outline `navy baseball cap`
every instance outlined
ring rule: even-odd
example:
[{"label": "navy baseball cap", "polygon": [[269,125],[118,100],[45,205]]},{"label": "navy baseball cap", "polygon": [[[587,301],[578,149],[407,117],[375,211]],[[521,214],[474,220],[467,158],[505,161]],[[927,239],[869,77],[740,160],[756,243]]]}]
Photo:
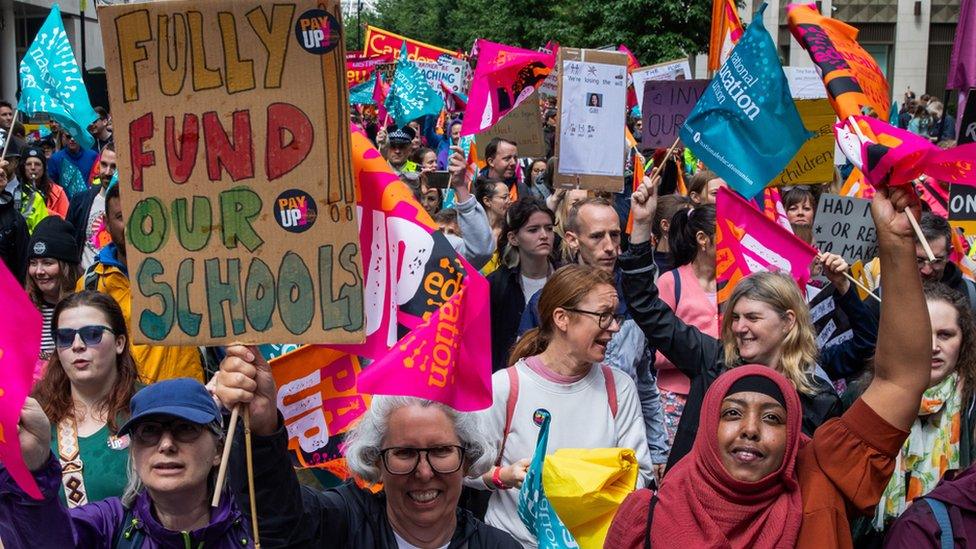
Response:
[{"label": "navy baseball cap", "polygon": [[130,403],[131,416],[119,430],[119,435],[127,434],[142,420],[149,416],[164,415],[179,418],[196,424],[207,425],[215,422],[220,423],[222,419],[219,409],[204,385],[192,378],[176,378],[158,382],[145,387],[134,395]]}]

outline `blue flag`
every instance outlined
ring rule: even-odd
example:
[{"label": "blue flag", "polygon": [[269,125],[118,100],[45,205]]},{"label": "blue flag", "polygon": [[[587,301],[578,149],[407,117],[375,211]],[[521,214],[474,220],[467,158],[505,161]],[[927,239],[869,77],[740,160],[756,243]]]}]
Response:
[{"label": "blue flag", "polygon": [[86,128],[98,118],[90,103],[81,72],[75,59],[63,25],[59,7],[55,4],[20,63],[19,72],[22,92],[17,109],[29,117],[41,112],[49,114],[84,148],[92,148],[96,141]]},{"label": "blue flag", "polygon": [[541,418],[541,423],[536,450],[518,496],[517,512],[523,523],[537,538],[539,549],[570,549],[579,547],[573,536],[558,516],[545,494],[542,479],[544,458],[547,452],[548,438],[551,416],[549,412],[540,408],[534,414],[537,424]]},{"label": "blue flag", "polygon": [[443,98],[431,87],[419,68],[412,62],[407,59],[407,48],[404,42],[397,64],[389,94],[385,102],[385,107],[397,126],[401,127],[418,118],[428,115],[438,115],[444,107]]},{"label": "blue flag", "polygon": [[376,74],[374,73],[368,80],[357,85],[350,89],[350,104],[353,105],[357,104],[368,105],[376,104],[373,97],[373,92],[376,82]]},{"label": "blue flag", "polygon": [[747,199],[756,195],[791,161],[805,141],[814,135],[805,129],[790,93],[787,79],[782,69],[774,43],[762,23],[762,15],[766,7],[764,3],[725,63],[711,82],[680,130],[680,139],[705,165],[724,179],[730,186]]}]

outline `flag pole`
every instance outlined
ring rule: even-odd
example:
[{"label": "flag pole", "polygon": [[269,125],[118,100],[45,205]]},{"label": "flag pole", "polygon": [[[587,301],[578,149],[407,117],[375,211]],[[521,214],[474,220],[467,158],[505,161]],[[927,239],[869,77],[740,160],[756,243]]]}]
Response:
[{"label": "flag pole", "polygon": [[[911,210],[906,207],[905,212],[920,244],[924,250],[929,261],[935,261],[935,257],[933,252],[920,228],[918,221]],[[848,117],[847,122],[850,125],[862,144],[868,140],[861,130],[853,116]]]},{"label": "flag pole", "polygon": [[[877,295],[871,290],[859,281],[851,276],[847,271],[840,273],[850,282],[865,292],[879,303],[881,303],[881,298]],[[823,253],[818,251],[817,259],[822,262]]]},{"label": "flag pole", "polygon": [[667,151],[662,161],[659,165],[655,167],[650,176],[652,180],[662,171],[668,160],[671,156],[678,145],[681,138],[676,138],[674,142]]},{"label": "flag pole", "polygon": [[0,160],[6,157],[6,155],[9,145],[12,140],[13,136],[12,131],[13,133],[14,124],[16,123],[19,111],[19,106],[18,109],[15,109],[13,115],[10,126],[7,131],[5,135],[5,141],[3,149],[0,155]]},{"label": "flag pole", "polygon": [[245,435],[246,465],[248,480],[248,484],[253,538],[255,549],[261,549],[258,522],[258,517],[256,507],[256,502],[254,480],[252,447],[250,423],[250,412],[248,407],[244,407],[244,429]]},{"label": "flag pole", "polygon": [[238,404],[232,409],[223,452],[211,505],[213,507],[218,507],[223,489],[231,448],[236,431],[241,404]]}]

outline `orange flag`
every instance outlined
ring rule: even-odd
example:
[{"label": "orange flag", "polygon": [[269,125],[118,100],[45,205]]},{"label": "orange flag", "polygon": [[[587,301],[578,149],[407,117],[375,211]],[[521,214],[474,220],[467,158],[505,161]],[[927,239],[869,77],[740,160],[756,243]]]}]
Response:
[{"label": "orange flag", "polygon": [[862,115],[862,107],[871,107],[882,120],[888,120],[890,108],[889,89],[888,83],[873,57],[856,42],[858,29],[838,20],[823,16],[818,12],[815,4],[791,4],[788,8],[788,21],[790,32],[809,54],[821,74],[832,106],[842,120],[852,116]]},{"label": "orange flag", "polygon": [[731,51],[743,34],[743,26],[734,0],[713,0],[712,15],[712,21],[708,62],[708,70],[713,71],[718,70],[728,57]]}]

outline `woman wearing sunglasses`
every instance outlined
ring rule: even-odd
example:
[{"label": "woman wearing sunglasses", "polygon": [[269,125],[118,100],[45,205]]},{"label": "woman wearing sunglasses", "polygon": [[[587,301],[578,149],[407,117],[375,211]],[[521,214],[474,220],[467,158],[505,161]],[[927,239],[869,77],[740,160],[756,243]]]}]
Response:
[{"label": "woman wearing sunglasses", "polygon": [[119,436],[118,429],[128,416],[130,402],[137,389],[137,375],[134,361],[129,351],[125,322],[118,304],[109,296],[92,290],[66,296],[55,308],[51,320],[51,331],[55,348],[42,378],[35,387],[34,394],[51,423],[52,448],[62,467],[60,498],[70,508],[122,494],[125,484],[128,438]]},{"label": "woman wearing sunglasses", "polygon": [[255,470],[255,485],[261,536],[267,546],[305,547],[459,549],[515,549],[520,547],[509,535],[484,524],[458,505],[463,477],[480,475],[489,469],[496,454],[476,414],[460,412],[437,402],[410,397],[375,396],[369,409],[348,434],[344,451],[349,469],[366,483],[383,483],[378,495],[349,483],[322,493],[300,485],[290,462],[287,433],[276,406],[278,396],[270,367],[253,347],[231,346],[216,376],[215,394],[227,408],[246,402],[251,415]]},{"label": "woman wearing sunglasses", "polygon": [[36,400],[28,399],[21,414],[19,439],[24,460],[45,497],[37,502],[19,489],[5,469],[0,469],[0,536],[8,548],[42,547],[169,548],[179,547],[237,549],[253,547],[248,519],[240,512],[232,495],[226,494],[214,509],[210,505],[224,441],[220,412],[206,388],[197,381],[187,378],[177,378],[150,385],[134,396],[131,402],[131,418],[120,427],[119,435],[130,437],[128,479],[124,495],[68,509],[55,498],[61,475],[59,464],[52,454],[49,420]]}]

